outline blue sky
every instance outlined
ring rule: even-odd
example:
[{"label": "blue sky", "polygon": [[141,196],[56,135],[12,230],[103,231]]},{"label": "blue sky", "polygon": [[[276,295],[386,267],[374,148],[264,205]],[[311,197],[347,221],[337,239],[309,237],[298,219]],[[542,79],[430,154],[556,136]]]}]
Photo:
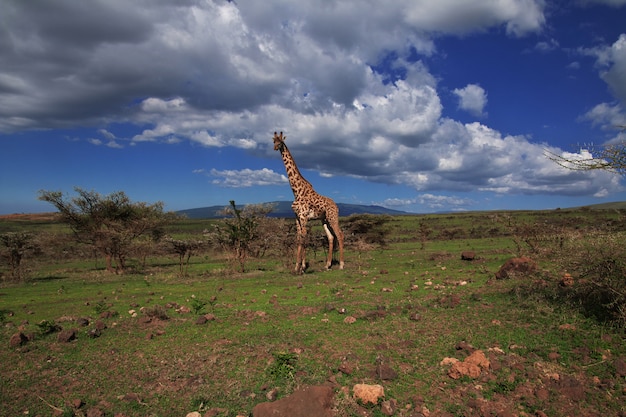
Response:
[{"label": "blue sky", "polygon": [[258,203],[293,198],[279,154],[272,149],[273,131],[285,131],[288,145],[303,174],[318,192],[344,203],[379,205],[420,214],[444,210],[547,209],[626,200],[625,179],[607,172],[574,172],[558,166],[545,157],[546,151],[576,159],[589,157],[589,147],[625,141],[626,135],[615,126],[626,125],[626,0],[400,0],[383,4],[365,0],[322,1],[246,0],[226,1],[180,0],[3,1],[0,22],[0,214],[52,211],[53,207],[37,199],[38,190],[62,191],[73,197],[75,186],[105,194],[123,190],[133,201],[164,202],[168,211],[215,205]]}]

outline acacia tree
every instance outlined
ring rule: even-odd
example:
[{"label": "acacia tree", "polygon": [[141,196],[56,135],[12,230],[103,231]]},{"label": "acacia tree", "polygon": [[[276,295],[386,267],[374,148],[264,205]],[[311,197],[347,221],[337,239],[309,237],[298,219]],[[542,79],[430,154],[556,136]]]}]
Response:
[{"label": "acacia tree", "polygon": [[179,240],[170,238],[166,238],[165,241],[171,245],[171,251],[179,255],[179,275],[182,277],[186,276],[191,256],[195,254],[198,249],[202,248],[206,243],[202,241],[183,240]]},{"label": "acacia tree", "polygon": [[61,191],[39,191],[39,199],[54,204],[61,216],[61,220],[69,225],[77,241],[93,246],[95,250],[103,255],[106,261],[106,267],[109,272],[123,273],[126,268],[126,259],[132,248],[132,243],[140,237],[150,235],[159,236],[161,227],[172,218],[173,214],[163,212],[163,203],[159,202],[149,205],[142,202],[132,202],[123,191],[115,192],[106,196],[102,196],[94,191],[88,191],[75,187],[78,196],[67,200]]},{"label": "acacia tree", "polygon": [[259,227],[263,220],[274,208],[270,205],[247,205],[242,209],[238,209],[234,200],[230,200],[230,206],[225,208],[221,213],[222,215],[229,216],[220,223],[216,225],[212,231],[205,233],[207,238],[223,248],[231,251],[233,258],[238,264],[240,272],[245,272],[245,266],[248,256],[258,251],[252,250],[253,243],[259,238]]},{"label": "acacia tree", "polygon": [[9,232],[7,233],[0,234],[0,240],[1,248],[0,253],[10,267],[11,275],[14,280],[19,280],[24,278],[24,273],[23,260],[26,255],[37,251],[38,247],[34,241],[34,237],[31,233],[23,232]]},{"label": "acacia tree", "polygon": [[[570,156],[563,156],[547,151],[546,152],[548,158],[559,165],[566,168],[579,171],[602,170],[616,173],[625,176],[626,174],[626,140],[618,143],[601,146],[591,146],[588,150],[590,157],[582,159]],[[626,130],[626,126],[618,126],[622,131]]]}]

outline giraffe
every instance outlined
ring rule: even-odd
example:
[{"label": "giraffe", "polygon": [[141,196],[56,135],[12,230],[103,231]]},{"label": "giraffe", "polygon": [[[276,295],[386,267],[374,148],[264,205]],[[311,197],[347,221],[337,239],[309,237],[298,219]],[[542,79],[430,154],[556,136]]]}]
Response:
[{"label": "giraffe", "polygon": [[327,269],[331,269],[334,239],[338,240],[339,254],[339,268],[344,269],[344,256],[343,252],[344,236],[342,231],[339,227],[339,211],[337,206],[331,198],[318,194],[300,172],[289,150],[284,142],[287,137],[274,131],[273,141],[275,150],[280,151],[294,196],[292,208],[296,216],[297,236],[297,251],[295,272],[301,274],[306,267],[305,256],[305,239],[307,232],[307,220],[321,219],[329,242],[328,258],[326,264]]}]

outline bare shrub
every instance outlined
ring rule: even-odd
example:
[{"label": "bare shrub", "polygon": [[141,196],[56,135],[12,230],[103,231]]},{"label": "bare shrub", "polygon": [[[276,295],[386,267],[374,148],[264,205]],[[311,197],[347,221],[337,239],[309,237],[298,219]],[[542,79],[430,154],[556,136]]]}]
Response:
[{"label": "bare shrub", "polygon": [[5,260],[9,267],[12,280],[17,281],[24,279],[26,275],[26,269],[23,261],[25,257],[34,253],[38,250],[38,246],[34,240],[34,234],[23,232],[8,232],[0,235],[1,253],[3,259]]},{"label": "bare shrub", "polygon": [[603,233],[595,232],[589,232],[577,239],[568,240],[559,259],[559,266],[574,277],[574,285],[570,287],[566,293],[568,299],[581,306],[585,312],[601,320],[620,322],[622,326],[626,325],[626,247],[623,242],[626,237],[626,232]]},{"label": "bare shrub", "polygon": [[259,246],[259,242],[263,245],[264,240],[262,236],[259,236],[260,225],[264,223],[264,219],[274,208],[270,205],[246,205],[240,210],[236,205],[234,200],[230,200],[230,206],[223,209],[222,214],[229,217],[216,224],[212,230],[205,231],[204,235],[214,246],[218,246],[230,253],[231,257],[231,261],[237,268],[239,272],[245,272],[246,264],[248,257],[264,252],[264,248]]},{"label": "bare shrub", "polygon": [[179,256],[179,276],[183,277],[187,275],[190,258],[197,253],[197,251],[205,245],[205,242],[197,240],[179,240],[171,238],[166,238],[165,241],[169,246],[171,251]]}]

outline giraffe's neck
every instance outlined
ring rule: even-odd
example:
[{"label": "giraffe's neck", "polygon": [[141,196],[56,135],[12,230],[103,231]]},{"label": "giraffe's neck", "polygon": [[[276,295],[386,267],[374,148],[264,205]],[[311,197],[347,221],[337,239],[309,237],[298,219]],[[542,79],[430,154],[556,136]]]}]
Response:
[{"label": "giraffe's neck", "polygon": [[283,144],[281,150],[281,154],[286,170],[289,181],[296,200],[303,196],[305,192],[310,191],[313,189],[311,184],[302,176],[291,154],[286,145]]}]

